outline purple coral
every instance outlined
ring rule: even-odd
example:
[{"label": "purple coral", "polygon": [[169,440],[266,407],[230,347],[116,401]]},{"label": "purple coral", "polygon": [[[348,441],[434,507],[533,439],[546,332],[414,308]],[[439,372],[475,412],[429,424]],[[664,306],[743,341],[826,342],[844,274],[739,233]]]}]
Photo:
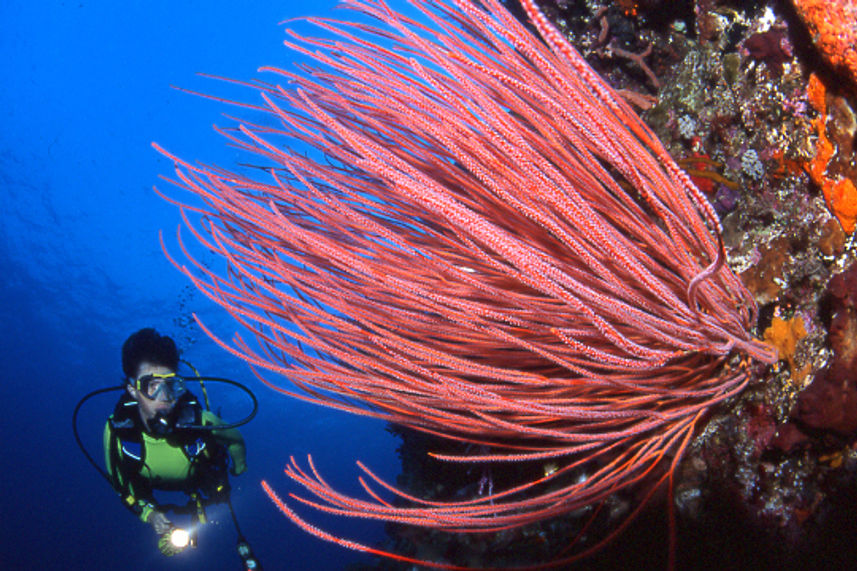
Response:
[{"label": "purple coral", "polygon": [[741,52],[744,56],[754,60],[764,62],[772,74],[777,77],[782,76],[783,65],[793,59],[793,50],[785,29],[773,28],[765,32],[756,33],[748,37],[743,43]]}]

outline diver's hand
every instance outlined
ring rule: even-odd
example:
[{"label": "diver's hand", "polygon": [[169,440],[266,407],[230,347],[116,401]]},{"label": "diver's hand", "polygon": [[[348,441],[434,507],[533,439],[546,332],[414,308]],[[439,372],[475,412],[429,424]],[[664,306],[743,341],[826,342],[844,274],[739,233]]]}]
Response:
[{"label": "diver's hand", "polygon": [[162,554],[169,557],[182,552],[188,545],[176,545],[172,540],[172,531],[168,531],[160,536],[158,546]]},{"label": "diver's hand", "polygon": [[147,519],[147,522],[153,527],[156,534],[160,536],[165,534],[171,530],[172,524],[170,520],[161,512],[154,509]]}]

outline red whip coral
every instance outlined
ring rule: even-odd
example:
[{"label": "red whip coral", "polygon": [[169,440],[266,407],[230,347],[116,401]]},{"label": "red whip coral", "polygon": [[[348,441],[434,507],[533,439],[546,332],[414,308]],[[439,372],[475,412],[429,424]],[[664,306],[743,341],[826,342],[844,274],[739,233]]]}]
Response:
[{"label": "red whip coral", "polygon": [[[348,2],[349,6],[377,19],[379,26],[310,18],[334,38],[292,37],[287,44],[325,67],[296,73],[267,68],[294,85],[290,89],[260,82],[256,85],[276,126],[247,124],[225,134],[233,143],[270,162],[266,179],[257,167],[244,174],[196,166],[176,158],[178,183],[203,198],[203,231],[192,227],[197,239],[228,262],[228,274],[219,275],[198,264],[183,271],[257,336],[259,351],[239,338],[224,346],[253,364],[284,375],[304,393],[278,388],[286,394],[459,441],[479,444],[489,452],[465,457],[436,455],[448,462],[505,462],[540,460],[558,465],[538,479],[463,501],[424,501],[383,482],[362,464],[370,499],[348,497],[330,488],[311,461],[307,472],[293,458],[285,473],[317,498],[290,497],[331,513],[465,532],[495,531],[569,513],[644,480],[650,487],[668,480],[698,420],[710,407],[740,392],[748,381],[745,366],[726,366],[736,353],[773,363],[776,351],[747,334],[757,311],[751,296],[725,264],[717,217],[706,200],[638,117],[589,67],[528,0],[523,4],[542,37],[536,37],[497,1],[415,2],[432,25],[410,20],[379,1]],[[383,552],[330,535],[308,524],[264,482],[264,488],[288,517],[311,533],[354,549]],[[316,158],[289,149],[297,141],[318,150]],[[395,503],[380,497],[378,486],[398,497]]]}]

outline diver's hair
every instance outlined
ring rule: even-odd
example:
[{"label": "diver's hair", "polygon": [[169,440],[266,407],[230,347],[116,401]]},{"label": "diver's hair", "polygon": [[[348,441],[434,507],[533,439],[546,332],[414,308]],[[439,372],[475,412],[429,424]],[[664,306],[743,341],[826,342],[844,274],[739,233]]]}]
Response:
[{"label": "diver's hair", "polygon": [[160,335],[154,328],[144,328],[132,334],[124,343],[122,349],[122,368],[126,378],[134,378],[137,374],[140,364],[144,362],[167,367],[174,371],[178,369],[179,359],[179,354],[175,343],[169,336]]}]

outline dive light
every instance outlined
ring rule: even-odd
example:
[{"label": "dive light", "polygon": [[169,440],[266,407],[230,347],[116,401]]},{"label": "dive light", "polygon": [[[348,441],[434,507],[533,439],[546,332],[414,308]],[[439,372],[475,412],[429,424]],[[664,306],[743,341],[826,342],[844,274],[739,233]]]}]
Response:
[{"label": "dive light", "polygon": [[189,532],[182,528],[173,528],[170,532],[170,536],[169,536],[171,544],[177,549],[182,550],[191,544],[191,537]]},{"label": "dive light", "polygon": [[173,526],[168,531],[161,535],[159,542],[159,548],[163,554],[170,556],[175,555],[182,552],[189,547],[196,547],[196,539],[192,530]]}]

